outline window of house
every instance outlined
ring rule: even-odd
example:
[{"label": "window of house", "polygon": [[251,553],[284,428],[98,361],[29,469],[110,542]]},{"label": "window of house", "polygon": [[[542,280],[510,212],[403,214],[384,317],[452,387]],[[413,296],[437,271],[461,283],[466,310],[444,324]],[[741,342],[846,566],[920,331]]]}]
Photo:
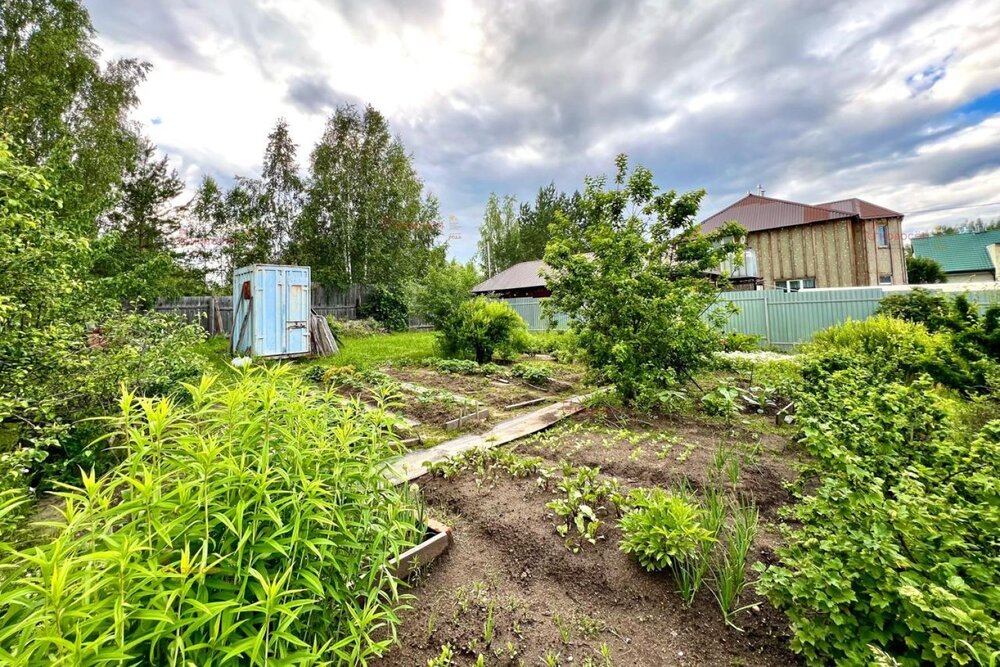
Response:
[{"label": "window of house", "polygon": [[890,274],[880,274],[879,279],[879,284],[884,285],[889,285],[893,284],[892,275]]},{"label": "window of house", "polygon": [[812,289],[816,287],[816,282],[815,278],[800,278],[802,279],[779,280],[775,281],[775,286],[777,289],[781,289],[787,292],[796,292],[803,289]]},{"label": "window of house", "polygon": [[877,246],[880,248],[885,248],[889,247],[888,228],[886,224],[877,224]]}]

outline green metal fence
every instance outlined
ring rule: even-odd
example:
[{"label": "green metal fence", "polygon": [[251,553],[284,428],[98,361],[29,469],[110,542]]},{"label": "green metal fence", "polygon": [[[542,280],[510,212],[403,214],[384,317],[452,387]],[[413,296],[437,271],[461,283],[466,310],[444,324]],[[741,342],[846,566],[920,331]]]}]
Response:
[{"label": "green metal fence", "polygon": [[[724,330],[759,336],[764,344],[786,349],[810,339],[816,332],[849,319],[861,320],[871,316],[885,295],[909,291],[909,287],[869,287],[823,290],[803,290],[795,293],[776,290],[723,292],[714,309],[732,302],[738,310],[730,318]],[[533,298],[520,298],[506,300],[526,321],[531,332],[550,328],[541,315],[541,300]],[[994,288],[984,289],[980,286],[972,286],[967,290],[955,285],[942,286],[923,286],[932,289],[944,289],[951,294],[964,293],[970,300],[983,306],[1000,304],[1000,290]],[[558,317],[556,329],[566,329],[566,317]]]},{"label": "green metal fence", "polygon": [[567,316],[560,314],[556,315],[556,323],[553,328],[548,321],[542,314],[542,305],[543,299],[528,297],[518,298],[505,299],[521,316],[527,324],[529,331],[563,330],[567,328]]}]

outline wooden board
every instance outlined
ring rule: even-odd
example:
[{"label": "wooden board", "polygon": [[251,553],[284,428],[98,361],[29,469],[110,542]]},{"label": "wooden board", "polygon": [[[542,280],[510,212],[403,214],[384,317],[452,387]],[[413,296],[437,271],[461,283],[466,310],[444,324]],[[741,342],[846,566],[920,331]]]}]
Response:
[{"label": "wooden board", "polygon": [[384,474],[398,484],[419,478],[428,472],[425,465],[442,461],[461,453],[475,448],[486,449],[502,445],[544,429],[566,417],[574,414],[583,409],[585,401],[595,394],[588,394],[570,398],[529,413],[502,422],[486,433],[466,435],[440,444],[432,448],[408,453],[387,462]]}]

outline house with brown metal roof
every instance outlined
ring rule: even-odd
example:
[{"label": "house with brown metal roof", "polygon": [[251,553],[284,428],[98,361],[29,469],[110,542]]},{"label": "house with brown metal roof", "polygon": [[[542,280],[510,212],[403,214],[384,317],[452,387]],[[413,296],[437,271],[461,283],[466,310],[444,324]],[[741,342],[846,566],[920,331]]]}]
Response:
[{"label": "house with brown metal roof", "polygon": [[812,205],[752,194],[748,195],[703,221],[700,228],[707,233],[728,221],[736,221],[748,231],[747,246],[763,288],[780,288],[792,291],[801,289],[831,287],[850,287],[907,284],[902,231],[902,214],[857,198],[852,198]]},{"label": "house with brown metal roof", "polygon": [[516,264],[502,271],[473,287],[472,292],[478,295],[487,295],[497,298],[510,298],[527,297],[544,298],[550,296],[552,292],[547,288],[543,273],[547,266],[542,260],[532,260]]}]

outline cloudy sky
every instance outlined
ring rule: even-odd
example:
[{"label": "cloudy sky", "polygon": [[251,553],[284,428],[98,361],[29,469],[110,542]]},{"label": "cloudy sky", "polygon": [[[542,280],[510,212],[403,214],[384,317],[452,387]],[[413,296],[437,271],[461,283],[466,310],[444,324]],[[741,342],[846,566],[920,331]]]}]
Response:
[{"label": "cloudy sky", "polygon": [[550,180],[565,191],[580,188],[584,175],[611,172],[615,155],[623,151],[650,168],[663,188],[706,188],[705,217],[762,183],[769,196],[812,202],[855,196],[904,212],[908,233],[973,217],[1000,217],[1000,2],[934,0],[835,2],[829,0],[648,2],[567,0],[526,4],[498,2],[455,3],[430,0],[87,0],[105,57],[138,57],[153,64],[137,117],[193,188],[205,173],[222,178],[257,174],[268,130],[279,116],[288,118],[304,164],[329,112],[341,102],[370,103],[387,115],[431,191],[438,196],[455,257],[472,256],[483,205],[490,191],[528,198]]}]

